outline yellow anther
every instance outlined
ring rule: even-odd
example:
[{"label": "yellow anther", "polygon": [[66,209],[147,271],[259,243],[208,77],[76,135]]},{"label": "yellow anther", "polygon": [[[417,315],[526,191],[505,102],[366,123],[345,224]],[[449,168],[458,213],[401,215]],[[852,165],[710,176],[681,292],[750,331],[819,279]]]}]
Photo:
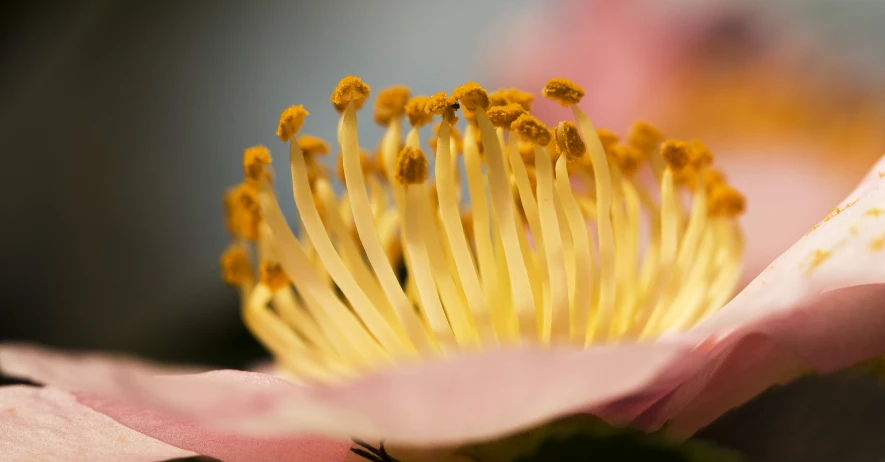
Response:
[{"label": "yellow anther", "polygon": [[330,97],[331,102],[340,113],[347,107],[348,103],[353,102],[356,109],[360,109],[368,98],[370,93],[370,87],[362,81],[359,77],[351,76],[345,76],[338,84]]},{"label": "yellow anther", "polygon": [[702,176],[705,187],[708,191],[717,185],[725,182],[726,178],[724,174],[720,171],[716,169],[712,168],[703,169]]},{"label": "yellow anther", "polygon": [[656,152],[658,147],[664,138],[662,132],[652,125],[645,122],[640,121],[633,124],[630,129],[627,136],[627,142],[637,148],[645,154],[650,155]]},{"label": "yellow anther", "polygon": [[407,87],[400,85],[386,88],[379,93],[375,102],[374,119],[376,123],[386,126],[390,124],[393,120],[398,119],[404,115],[405,111],[405,107],[411,95],[410,91]]},{"label": "yellow anther", "polygon": [[301,104],[296,106],[292,106],[284,110],[281,114],[276,134],[282,142],[288,142],[296,135],[301,128],[304,122],[304,118],[309,114]]},{"label": "yellow anther", "polygon": [[548,81],[542,90],[543,96],[556,102],[563,106],[568,107],[572,105],[578,104],[585,94],[584,89],[575,83],[568,79],[562,78],[555,78]]},{"label": "yellow anther", "polygon": [[244,151],[243,162],[245,176],[247,181],[254,184],[259,184],[265,177],[266,168],[271,162],[271,157],[268,149],[264,146],[259,145],[248,148]]},{"label": "yellow anther", "polygon": [[489,96],[486,90],[480,86],[475,82],[468,82],[454,90],[453,95],[468,111],[475,111],[478,107],[484,110],[489,107]]},{"label": "yellow anther", "polygon": [[579,130],[576,124],[570,121],[564,121],[559,123],[555,131],[556,139],[556,143],[561,151],[565,154],[568,162],[572,162],[579,159],[586,154],[586,146],[580,136]]},{"label": "yellow anther", "polygon": [[248,183],[243,183],[227,193],[224,200],[226,212],[226,220],[228,228],[233,235],[249,240],[257,240],[259,236],[259,225],[261,221],[257,192],[254,186]]},{"label": "yellow anther", "polygon": [[746,208],[746,199],[741,193],[732,187],[724,183],[719,183],[710,190],[707,202],[709,215],[718,216],[735,217],[743,213]]},{"label": "yellow anther", "polygon": [[304,134],[298,137],[298,143],[303,153],[307,156],[316,156],[328,154],[330,151],[329,145],[322,138],[310,135]]},{"label": "yellow anther", "polygon": [[458,119],[454,112],[461,107],[458,102],[454,97],[450,97],[444,92],[438,92],[429,98],[425,106],[425,112],[430,115],[439,115],[450,124],[456,124]]},{"label": "yellow anther", "polygon": [[610,154],[618,166],[622,174],[628,177],[635,175],[645,158],[645,157],[639,149],[631,145],[617,144],[611,149]]},{"label": "yellow anther", "polygon": [[428,176],[428,161],[426,156],[422,150],[406,146],[400,153],[397,159],[394,175],[395,180],[403,185],[416,184],[424,183]]},{"label": "yellow anther", "polygon": [[660,147],[660,152],[664,160],[672,171],[678,172],[688,166],[692,155],[690,146],[686,143],[678,140],[668,140]]},{"label": "yellow anther", "polygon": [[489,94],[490,106],[503,106],[509,104],[519,104],[527,112],[531,111],[532,102],[534,98],[533,94],[513,88],[507,89],[499,89]]},{"label": "yellow anther", "polygon": [[249,259],[245,249],[239,245],[230,245],[221,256],[220,261],[222,272],[222,277],[225,282],[234,286],[249,282],[253,279],[252,271],[249,263]]},{"label": "yellow anther", "polygon": [[599,138],[605,152],[611,155],[612,153],[612,149],[618,144],[619,138],[615,133],[611,131],[606,129],[601,128],[596,130],[598,138]]},{"label": "yellow anther", "polygon": [[414,127],[418,127],[419,128],[431,122],[432,120],[432,115],[427,113],[425,109],[430,99],[429,97],[422,95],[418,95],[409,99],[405,107],[406,114],[410,124]]},{"label": "yellow anther", "polygon": [[705,144],[698,140],[693,140],[690,144],[692,155],[691,163],[695,167],[702,170],[712,165],[714,158],[713,153],[709,150]]},{"label": "yellow anther", "polygon": [[260,266],[260,273],[261,283],[265,285],[270,291],[275,292],[288,286],[290,281],[287,275],[280,264],[277,262],[263,261]]},{"label": "yellow anther", "polygon": [[501,106],[493,106],[489,107],[487,114],[493,125],[496,127],[504,128],[509,130],[512,124],[522,115],[527,113],[525,109],[520,105],[516,103],[513,103]]},{"label": "yellow anther", "polygon": [[[363,175],[367,175],[375,171],[375,162],[364,150],[360,150],[360,162]],[[345,181],[343,156],[340,152],[337,159],[336,173],[343,184]]]},{"label": "yellow anther", "polygon": [[552,135],[550,130],[538,119],[528,114],[522,114],[511,126],[511,130],[518,133],[525,140],[542,146],[546,146],[552,141]]}]

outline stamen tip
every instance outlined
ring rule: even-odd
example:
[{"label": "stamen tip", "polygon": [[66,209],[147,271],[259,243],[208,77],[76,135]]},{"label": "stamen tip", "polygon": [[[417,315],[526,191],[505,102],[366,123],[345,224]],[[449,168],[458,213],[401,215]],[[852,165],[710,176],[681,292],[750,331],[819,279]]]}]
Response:
[{"label": "stamen tip", "polygon": [[395,180],[402,185],[419,184],[423,183],[427,178],[429,173],[427,157],[422,150],[407,146],[399,154],[394,174]]},{"label": "stamen tip", "polygon": [[402,117],[405,113],[405,107],[411,95],[409,88],[402,85],[398,85],[386,88],[379,93],[375,103],[374,117],[374,121],[380,125],[385,126],[389,125],[392,121]]},{"label": "stamen tip", "polygon": [[289,278],[280,264],[276,262],[265,261],[260,264],[260,271],[261,283],[265,285],[270,291],[275,292],[289,286]]},{"label": "stamen tip", "polygon": [[288,142],[296,135],[301,128],[304,122],[304,118],[310,113],[304,109],[303,105],[298,105],[296,106],[292,106],[284,110],[281,114],[276,134],[282,142]]},{"label": "stamen tip", "polygon": [[492,106],[488,108],[487,114],[490,120],[495,127],[503,128],[509,130],[512,124],[522,115],[527,113],[522,105],[515,103],[511,103],[500,106]]},{"label": "stamen tip", "polygon": [[475,82],[468,82],[452,91],[454,98],[460,101],[468,111],[475,111],[478,107],[484,110],[489,107],[489,96],[487,91]]},{"label": "stamen tip", "polygon": [[542,90],[542,95],[547,98],[556,102],[563,106],[568,107],[579,103],[586,93],[583,88],[569,79],[563,78],[553,78],[548,81]]},{"label": "stamen tip", "polygon": [[343,112],[349,103],[353,103],[356,109],[360,109],[368,98],[370,93],[370,87],[362,81],[359,77],[351,76],[347,76],[340,80],[330,97],[331,102],[339,113]]},{"label": "stamen tip", "polygon": [[511,126],[511,130],[518,133],[525,140],[543,146],[548,146],[552,139],[552,134],[545,124],[529,114],[521,114]]},{"label": "stamen tip", "polygon": [[556,141],[559,148],[566,156],[567,162],[572,162],[577,160],[586,154],[586,146],[581,137],[578,127],[574,122],[568,121],[563,121],[557,126],[556,133]]}]

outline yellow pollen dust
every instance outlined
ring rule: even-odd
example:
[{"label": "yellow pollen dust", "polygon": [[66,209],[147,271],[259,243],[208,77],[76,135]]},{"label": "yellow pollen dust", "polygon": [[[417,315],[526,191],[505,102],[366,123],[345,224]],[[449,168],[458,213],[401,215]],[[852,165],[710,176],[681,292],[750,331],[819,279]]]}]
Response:
[{"label": "yellow pollen dust", "polygon": [[[300,382],[337,382],[396,365],[493,349],[523,347],[580,349],[605,344],[650,341],[670,332],[687,330],[726,304],[740,279],[743,237],[736,218],[746,209],[745,198],[726,182],[709,150],[698,142],[668,140],[653,126],[639,122],[624,136],[595,127],[578,106],[584,89],[565,79],[550,79],[542,94],[570,107],[574,117],[549,128],[530,113],[532,94],[512,88],[489,93],[474,82],[431,96],[413,96],[402,85],[381,91],[369,116],[386,129],[371,157],[361,149],[357,115],[370,96],[369,87],[356,77],[345,77],[332,93],[331,101],[338,111],[336,146],[300,132],[308,111],[294,105],[281,114],[277,135],[288,144],[288,167],[297,214],[289,218],[271,184],[271,158],[265,147],[249,148],[243,155],[245,180],[224,195],[225,221],[234,243],[221,257],[222,278],[239,290],[244,324],[273,355],[289,379]],[[431,159],[420,149],[426,140],[434,150]],[[457,109],[466,114],[458,130]],[[317,156],[337,152],[329,162]],[[401,116],[406,117],[412,127],[402,127]]]}]

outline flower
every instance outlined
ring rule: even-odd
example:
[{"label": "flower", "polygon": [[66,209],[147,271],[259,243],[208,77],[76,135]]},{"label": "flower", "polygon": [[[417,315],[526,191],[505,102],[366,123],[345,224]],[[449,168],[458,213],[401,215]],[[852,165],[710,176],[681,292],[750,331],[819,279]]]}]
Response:
[{"label": "flower", "polygon": [[[780,5],[734,0],[696,8],[677,1],[628,0],[615,2],[593,1],[561,1],[553,5],[533,6],[501,18],[501,27],[488,32],[494,47],[481,55],[495,84],[534,88],[542,85],[550,74],[564,74],[588,88],[586,108],[594,121],[622,130],[637,116],[661,122],[661,128],[676,136],[702,137],[717,153],[717,162],[753,206],[740,221],[746,234],[746,276],[755,276],[852,188],[856,180],[885,148],[885,138],[880,128],[885,120],[885,106],[879,80],[863,62],[857,63],[811,33],[791,6],[784,12]],[[545,122],[563,117],[558,107],[540,101],[535,113]],[[781,218],[787,209],[793,218],[772,230],[769,222]],[[817,188],[801,188],[806,182],[815,182]],[[760,171],[758,163],[764,163],[769,167]]]},{"label": "flower", "polygon": [[[8,454],[46,457],[72,450],[69,432],[46,415],[71,416],[90,432],[98,458],[113,451],[115,431],[136,437],[145,450],[191,451],[227,460],[342,460],[350,437],[410,446],[447,446],[488,439],[580,411],[650,430],[664,426],[686,435],[765,388],[811,370],[828,371],[885,353],[885,323],[880,304],[885,286],[885,158],[844,202],[728,303],[739,274],[742,239],[736,218],[745,208],[744,199],[714,167],[713,155],[701,142],[668,139],[647,123],[636,124],[622,141],[610,131],[595,129],[578,105],[585,91],[566,79],[551,79],[541,93],[572,110],[575,118],[551,129],[530,114],[531,98],[519,91],[488,92],[472,81],[447,94],[404,98],[402,86],[378,96],[376,119],[388,127],[374,160],[363,155],[357,134],[357,111],[369,98],[369,86],[350,76],[337,85],[330,102],[341,112],[338,134],[346,194],[336,196],[325,168],[315,157],[330,151],[326,143],[298,135],[308,112],[297,106],[284,110],[277,133],[289,145],[292,185],[302,236],[294,235],[276,201],[266,148],[250,148],[244,155],[245,182],[226,195],[227,224],[236,242],[222,255],[222,277],[240,291],[244,322],[276,358],[282,376],[240,371],[191,372],[101,355],[77,356],[12,343],[0,345],[2,372],[49,385],[41,391],[12,386],[0,389],[4,404],[25,411],[1,414],[0,441],[9,441]],[[440,116],[432,165],[421,146],[419,128],[432,122]],[[455,154],[463,149],[470,213],[462,210]],[[468,121],[463,139],[454,137],[458,109]],[[659,186],[652,192],[637,178],[645,170]],[[63,438],[45,438],[36,428],[48,428]],[[402,115],[412,125],[402,143]],[[590,190],[572,188],[575,177]]]}]

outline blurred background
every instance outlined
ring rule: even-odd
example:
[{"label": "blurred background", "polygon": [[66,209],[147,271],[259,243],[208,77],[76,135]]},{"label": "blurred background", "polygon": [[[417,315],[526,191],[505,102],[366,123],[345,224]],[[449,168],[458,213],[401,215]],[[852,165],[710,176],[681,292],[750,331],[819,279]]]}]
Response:
[{"label": "blurred background", "polygon": [[[380,0],[369,2],[102,1],[4,2],[0,9],[0,148],[3,154],[0,242],[0,339],[36,342],[66,348],[122,351],[164,360],[243,368],[265,356],[240,323],[235,292],[220,282],[218,256],[230,240],[223,226],[221,196],[225,188],[240,181],[242,149],[264,143],[275,153],[285,152],[273,133],[281,109],[303,103],[311,113],[304,131],[333,140],[336,116],[327,99],[339,77],[355,73],[377,89],[400,82],[425,95],[475,79],[488,88],[515,85],[537,92],[550,76],[570,77],[589,90],[583,106],[598,124],[621,133],[638,117],[652,122],[674,136],[699,137],[714,149],[731,182],[747,194],[748,278],[766,265],[836,204],[885,149],[885,29],[885,2],[878,0],[709,1],[693,0],[487,1],[412,2]],[[846,414],[881,436],[885,417],[862,414],[873,405],[881,411],[885,391],[864,379],[839,377],[798,383],[799,392],[774,391],[711,427],[704,435],[768,460],[828,460],[789,451],[846,427],[825,412]],[[839,445],[885,456],[857,427]],[[538,100],[538,114],[551,122],[565,115],[557,108]],[[360,135],[374,138],[381,130],[364,122]],[[839,395],[838,387],[862,388]]]}]

